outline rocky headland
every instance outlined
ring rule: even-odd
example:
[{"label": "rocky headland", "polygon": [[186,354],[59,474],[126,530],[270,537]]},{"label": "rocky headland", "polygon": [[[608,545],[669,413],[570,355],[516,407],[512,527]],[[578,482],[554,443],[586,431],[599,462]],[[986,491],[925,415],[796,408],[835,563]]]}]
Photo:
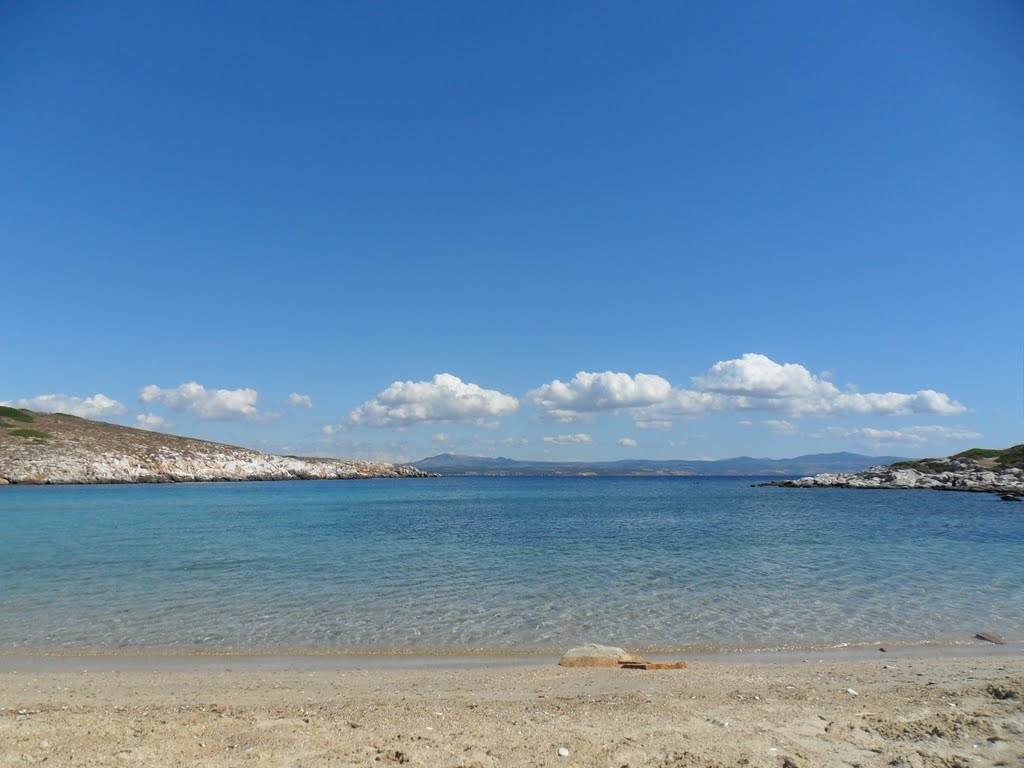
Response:
[{"label": "rocky headland", "polygon": [[1009,500],[1024,500],[1024,444],[1006,449],[973,449],[948,457],[898,462],[890,465],[873,467],[857,473],[824,473],[798,479],[772,482],[763,485],[803,488],[837,487],[867,489],[920,489],[950,491],[995,493]]},{"label": "rocky headland", "polygon": [[248,449],[99,422],[63,414],[46,414],[0,406],[0,484],[88,484],[346,479],[431,476],[415,467],[394,465],[382,462],[279,456]]}]

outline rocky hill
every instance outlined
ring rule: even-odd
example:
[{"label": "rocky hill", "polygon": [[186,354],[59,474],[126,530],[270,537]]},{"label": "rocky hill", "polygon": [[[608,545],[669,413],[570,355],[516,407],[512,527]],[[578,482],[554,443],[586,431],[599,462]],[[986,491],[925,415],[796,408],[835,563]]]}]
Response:
[{"label": "rocky hill", "polygon": [[1024,499],[1024,444],[1005,449],[971,449],[952,456],[899,462],[854,473],[824,473],[809,477],[765,484],[801,488],[832,487],[878,489],[921,489],[997,493],[1009,500]]},{"label": "rocky hill", "polygon": [[382,477],[422,477],[427,475],[415,467],[397,467],[386,463],[269,455],[253,450],[93,421],[64,414],[45,414],[0,406],[0,484],[70,484],[192,482],[257,480],[346,479]]}]

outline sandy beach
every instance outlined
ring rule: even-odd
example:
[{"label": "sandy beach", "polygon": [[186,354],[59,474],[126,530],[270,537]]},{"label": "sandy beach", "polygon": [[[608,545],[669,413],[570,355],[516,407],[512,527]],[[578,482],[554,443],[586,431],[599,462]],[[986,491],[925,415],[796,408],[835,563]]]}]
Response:
[{"label": "sandy beach", "polygon": [[773,766],[1024,766],[1024,645],[1007,645],[774,655],[690,657],[689,669],[665,671],[561,668],[549,657],[316,657],[0,656],[0,766],[54,765],[67,766],[351,766],[406,764],[413,766]]}]

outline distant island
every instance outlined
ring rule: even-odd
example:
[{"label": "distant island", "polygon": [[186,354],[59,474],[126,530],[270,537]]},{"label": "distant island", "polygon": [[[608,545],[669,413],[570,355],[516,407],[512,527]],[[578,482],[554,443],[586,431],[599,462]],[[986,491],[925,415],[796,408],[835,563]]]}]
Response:
[{"label": "distant island", "polygon": [[273,455],[243,448],[94,421],[65,414],[46,414],[0,405],[0,484],[80,484],[251,481],[323,479],[353,479],[387,477],[421,477],[429,475],[413,466],[397,467],[389,463]]},{"label": "distant island", "polygon": [[744,456],[719,460],[657,460],[635,459],[601,462],[522,461],[501,457],[493,458],[462,455],[447,453],[425,458],[414,463],[416,468],[448,476],[624,476],[744,476],[793,477],[826,472],[854,472],[873,466],[901,461],[904,457],[870,456],[844,452],[807,455],[786,459],[753,458]]},{"label": "distant island", "polygon": [[1005,449],[973,448],[948,457],[901,461],[852,473],[820,473],[813,476],[763,484],[799,488],[819,488],[832,487],[870,489],[920,489],[967,492],[980,492],[1000,494],[1007,501],[1018,501],[1024,499],[1024,443]]}]

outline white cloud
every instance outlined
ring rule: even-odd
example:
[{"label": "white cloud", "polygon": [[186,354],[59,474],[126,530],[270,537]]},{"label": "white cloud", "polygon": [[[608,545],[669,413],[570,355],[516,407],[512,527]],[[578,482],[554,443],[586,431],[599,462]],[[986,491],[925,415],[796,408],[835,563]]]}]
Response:
[{"label": "white cloud", "polygon": [[524,446],[529,444],[529,439],[524,437],[520,438],[507,437],[496,442],[499,444],[509,446]]},{"label": "white cloud", "polygon": [[574,434],[568,434],[553,436],[545,436],[542,438],[543,442],[553,444],[587,444],[592,443],[592,439],[591,435],[584,433],[578,433]]},{"label": "white cloud", "polygon": [[732,409],[736,404],[732,398],[718,393],[706,392],[696,390],[678,389],[673,389],[664,402],[646,409],[651,412],[660,412],[677,416],[694,416],[703,415],[713,411]]},{"label": "white cloud", "polygon": [[[702,375],[693,377],[691,388],[677,387],[658,374],[578,371],[568,383],[556,379],[529,391],[526,397],[546,419],[567,423],[589,419],[600,413],[627,414],[639,430],[671,430],[676,420],[724,412],[744,413],[754,411],[780,417],[766,419],[764,425],[780,433],[793,434],[798,430],[785,419],[816,417],[919,415],[952,415],[966,412],[965,406],[941,392],[929,388],[911,392],[862,393],[851,387],[842,390],[829,380],[829,371],[816,375],[798,363],[779,363],[762,354],[747,353],[741,357],[717,362]],[[397,381],[350,412],[344,423],[334,428],[340,431],[355,426],[407,429],[416,424],[462,422],[486,429],[500,429],[499,417],[515,412],[520,404],[516,397],[467,382],[444,372],[427,381]],[[293,392],[293,398],[306,397]]]},{"label": "white cloud", "polygon": [[157,430],[167,425],[166,421],[161,415],[150,413],[143,413],[136,416],[136,427],[142,429],[149,431]]},{"label": "white cloud", "polygon": [[314,406],[310,395],[293,392],[287,397],[287,402],[290,406],[297,407],[304,407],[311,410]]},{"label": "white cloud", "polygon": [[[853,428],[829,427],[824,430],[824,434],[851,439],[870,446],[895,445],[920,446],[930,443],[940,443],[952,440],[974,440],[982,438],[982,434],[972,430],[934,425],[911,426],[894,429],[880,429],[871,427]],[[823,436],[821,432],[813,436]]]},{"label": "white cloud", "polygon": [[329,436],[334,435],[338,431],[335,426],[331,425],[326,425],[320,429],[323,434]]},{"label": "white cloud", "polygon": [[188,412],[204,420],[263,420],[275,417],[277,414],[260,411],[257,406],[259,396],[257,391],[249,388],[230,390],[219,389],[210,390],[194,381],[182,384],[176,388],[162,388],[156,385],[148,385],[140,391],[139,400],[144,403],[159,403],[176,412]]},{"label": "white cloud", "polygon": [[478,444],[484,446],[492,448],[503,447],[521,447],[529,444],[529,439],[520,437],[507,437],[499,439],[478,440]]},{"label": "white cloud", "polygon": [[664,402],[673,389],[666,379],[656,375],[640,373],[632,377],[627,373],[607,371],[598,373],[579,371],[570,382],[564,383],[557,379],[528,393],[528,398],[539,407],[546,416],[558,421],[569,422],[575,421],[590,413],[641,407]]},{"label": "white cloud", "polygon": [[891,393],[874,393],[862,394],[854,392],[837,394],[834,400],[818,411],[805,410],[804,413],[820,413],[824,415],[905,415],[916,414],[957,415],[965,412],[967,408],[947,395],[933,390],[921,390],[913,394]]},{"label": "white cloud", "polygon": [[657,405],[634,409],[631,412],[635,427],[642,430],[656,430],[670,431],[675,419],[682,417],[693,418],[717,411],[728,410],[731,405],[729,397],[720,394],[700,392],[692,390],[673,389],[665,401]]},{"label": "white cloud", "polygon": [[445,373],[435,375],[432,381],[396,381],[372,399],[364,403],[350,413],[348,423],[354,426],[387,427],[406,427],[420,423],[467,421],[476,422],[478,426],[494,429],[497,425],[492,418],[509,414],[517,410],[519,403],[516,398],[498,391],[485,389],[473,383],[466,383],[456,376]]},{"label": "white cloud", "polygon": [[634,448],[638,446],[638,442],[634,439],[629,437],[622,437],[616,441],[618,445],[625,447]]},{"label": "white cloud", "polygon": [[673,422],[669,419],[635,418],[634,425],[637,429],[644,430],[653,430],[668,431],[672,428]]},{"label": "white cloud", "polygon": [[[661,403],[631,410],[637,428],[648,429],[655,425],[670,424],[678,416],[698,416],[714,412],[758,410],[792,417],[869,415],[880,416],[922,414],[953,415],[965,412],[966,407],[943,393],[928,389],[910,393],[860,393],[854,390],[841,391],[823,375],[816,376],[799,364],[780,364],[763,355],[748,353],[740,358],[718,362],[703,376],[693,377],[694,389],[673,389]],[[777,430],[783,428],[781,423],[767,425]]]},{"label": "white cloud", "polygon": [[[576,422],[600,412],[626,412],[632,417],[636,428],[670,430],[675,419],[728,411],[740,412],[756,410],[793,417],[818,416],[936,414],[949,415],[963,413],[966,408],[943,393],[928,389],[910,393],[860,393],[852,389],[843,392],[830,381],[828,371],[816,376],[803,366],[795,363],[778,363],[761,354],[748,353],[739,358],[716,362],[704,375],[693,377],[693,388],[674,387],[662,376],[640,373],[633,375],[609,371],[598,373],[580,371],[569,383],[556,380],[530,391],[526,397],[540,409],[542,417],[566,423]],[[770,428],[786,430],[780,423]]]},{"label": "white cloud", "polygon": [[802,366],[795,364],[779,364],[764,355],[748,353],[737,359],[718,362],[703,376],[693,378],[699,390],[759,398],[810,396],[818,393],[823,386],[832,387],[828,383],[816,378]]},{"label": "white cloud", "polygon": [[799,433],[799,428],[795,425],[788,421],[779,419],[768,419],[761,422],[765,427],[779,435],[794,435]]},{"label": "white cloud", "polygon": [[122,415],[126,409],[123,404],[102,394],[98,394],[84,398],[59,394],[45,394],[29,398],[25,398],[14,401],[3,401],[3,405],[46,413],[62,413],[92,419]]},{"label": "white cloud", "polygon": [[841,392],[836,386],[822,376],[816,376],[799,364],[779,364],[764,355],[749,353],[740,358],[716,363],[706,375],[694,378],[694,383],[701,392],[725,397],[712,407],[742,410],[763,410],[780,412],[794,416],[893,415],[926,414],[953,415],[965,412],[966,408],[945,394],[928,389],[910,393],[861,393],[854,391]]},{"label": "white cloud", "polygon": [[437,433],[431,437],[433,442],[437,443],[441,443],[450,441],[450,435],[446,433]]}]

